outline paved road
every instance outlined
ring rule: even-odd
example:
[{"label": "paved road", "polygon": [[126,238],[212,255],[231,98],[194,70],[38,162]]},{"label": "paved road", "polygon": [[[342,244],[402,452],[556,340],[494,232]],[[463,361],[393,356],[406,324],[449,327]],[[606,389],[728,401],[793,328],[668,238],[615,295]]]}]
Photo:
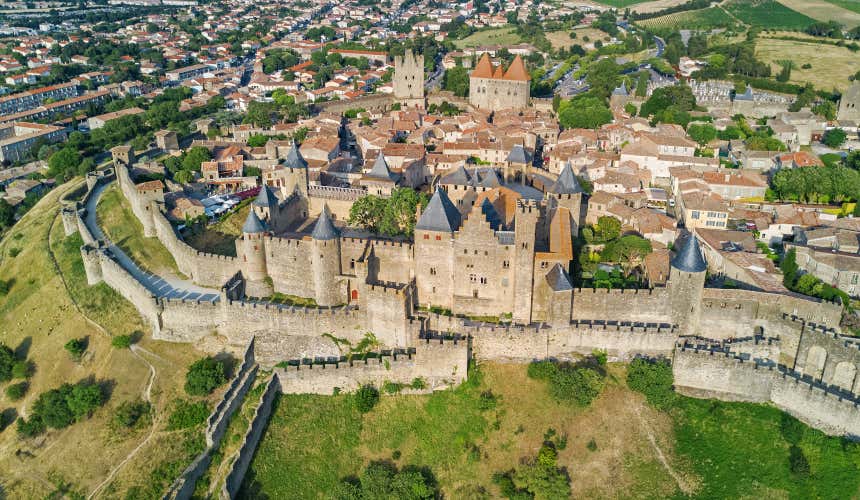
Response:
[{"label": "paved road", "polygon": [[160,276],[146,270],[139,265],[117,246],[110,242],[98,225],[96,214],[96,207],[103,191],[110,183],[96,187],[86,206],[86,213],[85,224],[95,238],[105,241],[110,252],[121,266],[133,276],[151,292],[158,297],[173,298],[183,298],[193,300],[199,299],[204,301],[217,302],[220,297],[219,291],[195,285],[191,281],[168,275]]}]

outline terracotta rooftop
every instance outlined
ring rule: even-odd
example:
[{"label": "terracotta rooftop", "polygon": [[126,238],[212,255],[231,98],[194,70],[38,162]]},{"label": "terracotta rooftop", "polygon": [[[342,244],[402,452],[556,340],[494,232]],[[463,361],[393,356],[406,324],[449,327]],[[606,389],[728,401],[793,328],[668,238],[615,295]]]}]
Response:
[{"label": "terracotta rooftop", "polygon": [[524,63],[521,57],[517,54],[504,76],[504,79],[522,81],[530,81],[530,76],[526,70]]},{"label": "terracotta rooftop", "polygon": [[470,76],[472,77],[485,78],[493,78],[493,68],[488,53],[484,53],[479,60]]}]

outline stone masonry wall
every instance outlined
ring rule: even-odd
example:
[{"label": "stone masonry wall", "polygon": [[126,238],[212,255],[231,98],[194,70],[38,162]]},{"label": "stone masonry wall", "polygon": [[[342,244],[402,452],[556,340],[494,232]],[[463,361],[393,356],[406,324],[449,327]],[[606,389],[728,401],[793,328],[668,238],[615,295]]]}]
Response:
[{"label": "stone masonry wall", "polygon": [[235,498],[240,488],[246,472],[253,458],[255,451],[270,418],[273,403],[277,395],[281,385],[278,379],[279,375],[275,373],[269,381],[261,397],[260,402],[256,409],[238,452],[230,468],[220,494],[220,499],[225,500]]},{"label": "stone masonry wall", "polygon": [[676,390],[687,395],[733,401],[770,402],[804,422],[829,434],[847,436],[851,438],[860,437],[860,410],[856,399],[803,380],[797,373],[775,365],[762,365],[753,360],[741,360],[728,354],[679,347],[675,354],[673,368]]},{"label": "stone masonry wall", "polygon": [[574,320],[580,319],[597,320],[620,320],[638,322],[669,322],[670,316],[668,294],[668,288],[656,288],[654,289],[627,290],[589,289],[574,289],[573,294],[573,306],[572,315]]}]

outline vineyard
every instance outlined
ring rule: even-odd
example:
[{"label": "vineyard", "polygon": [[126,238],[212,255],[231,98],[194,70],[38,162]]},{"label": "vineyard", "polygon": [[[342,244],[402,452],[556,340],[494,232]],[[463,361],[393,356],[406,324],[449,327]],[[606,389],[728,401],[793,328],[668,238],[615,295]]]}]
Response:
[{"label": "vineyard", "polygon": [[637,21],[638,24],[648,29],[659,30],[693,29],[709,30],[708,29],[728,27],[736,24],[736,21],[720,7],[712,7],[703,9],[679,12],[645,20]]},{"label": "vineyard", "polygon": [[773,0],[733,0],[725,4],[724,8],[735,17],[746,24],[754,26],[759,26],[771,29],[803,30],[815,21],[809,17],[793,10]]}]

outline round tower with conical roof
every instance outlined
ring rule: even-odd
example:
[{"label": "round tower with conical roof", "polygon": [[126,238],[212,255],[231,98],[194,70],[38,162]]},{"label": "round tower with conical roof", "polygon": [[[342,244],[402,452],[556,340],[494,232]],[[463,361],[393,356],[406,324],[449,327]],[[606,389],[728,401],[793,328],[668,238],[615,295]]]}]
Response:
[{"label": "round tower with conical roof", "polygon": [[237,242],[237,253],[241,260],[242,273],[246,281],[246,294],[253,297],[266,297],[271,296],[274,290],[270,279],[268,275],[265,248],[265,239],[267,232],[266,225],[258,216],[254,209],[251,209],[242,228],[242,237]]},{"label": "round tower with conical roof", "polygon": [[697,238],[693,233],[686,241],[671,261],[668,285],[670,299],[672,323],[679,326],[681,335],[693,335],[698,334],[702,299],[707,270],[707,265]]},{"label": "round tower with conical roof", "polygon": [[311,261],[316,303],[321,306],[333,306],[345,303],[347,299],[339,278],[341,271],[340,238],[340,232],[335,226],[330,216],[328,206],[324,206],[311,234],[312,242],[312,250]]}]

